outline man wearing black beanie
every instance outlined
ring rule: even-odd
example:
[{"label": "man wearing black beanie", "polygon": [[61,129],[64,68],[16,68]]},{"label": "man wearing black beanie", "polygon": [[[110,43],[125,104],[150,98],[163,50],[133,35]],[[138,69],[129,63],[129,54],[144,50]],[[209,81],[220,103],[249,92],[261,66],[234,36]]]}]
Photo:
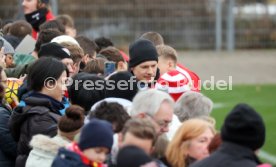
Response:
[{"label": "man wearing black beanie", "polygon": [[222,127],[221,132],[222,143],[218,150],[205,159],[192,165],[191,167],[201,167],[205,166],[220,167],[254,167],[259,166],[260,162],[255,154],[255,151],[261,148],[265,141],[265,126],[264,122],[262,118],[254,109],[249,106],[245,104],[238,104],[227,116]]},{"label": "man wearing black beanie", "polygon": [[129,69],[137,79],[138,81],[142,81],[146,83],[151,83],[154,79],[156,75],[157,71],[158,55],[157,51],[155,47],[151,41],[144,39],[139,39],[134,42],[134,43],[130,45],[129,50],[130,59],[129,62]]},{"label": "man wearing black beanie", "polygon": [[70,77],[74,75],[74,69],[73,71],[74,65],[74,63],[72,58],[71,55],[70,51],[66,48],[57,43],[53,42],[49,43],[47,43],[42,45],[38,53],[38,58],[45,57],[51,57],[55,58],[59,60],[64,64],[66,65],[67,69],[68,72]]},{"label": "man wearing black beanie", "polygon": [[47,43],[42,45],[38,53],[38,58],[43,57],[52,57],[56,58],[60,60],[67,58],[72,59],[70,56],[70,51],[66,48],[57,43],[53,42],[51,43]]}]

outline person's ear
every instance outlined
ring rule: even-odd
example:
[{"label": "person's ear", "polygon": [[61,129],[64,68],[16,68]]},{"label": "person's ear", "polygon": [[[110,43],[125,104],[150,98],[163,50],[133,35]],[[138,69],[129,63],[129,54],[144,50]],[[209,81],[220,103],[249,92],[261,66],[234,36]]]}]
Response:
[{"label": "person's ear", "polygon": [[173,68],[174,66],[174,65],[173,61],[169,60],[168,64],[169,68]]},{"label": "person's ear", "polygon": [[140,113],[135,117],[140,118],[146,118],[146,114],[144,113]]},{"label": "person's ear", "polygon": [[86,64],[90,61],[89,54],[85,54],[83,58],[84,63]]}]

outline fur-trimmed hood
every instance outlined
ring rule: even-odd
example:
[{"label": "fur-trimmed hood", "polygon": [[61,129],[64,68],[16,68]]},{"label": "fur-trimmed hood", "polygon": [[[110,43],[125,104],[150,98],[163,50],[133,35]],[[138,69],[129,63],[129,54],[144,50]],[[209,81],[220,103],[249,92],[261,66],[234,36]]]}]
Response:
[{"label": "fur-trimmed hood", "polygon": [[57,154],[59,148],[63,147],[70,143],[70,141],[65,139],[64,138],[60,136],[56,136],[53,138],[51,138],[47,136],[39,134],[40,135],[35,135],[32,139],[30,143],[30,146],[33,147],[34,151],[36,149],[42,150],[48,152],[50,152],[54,154]]}]

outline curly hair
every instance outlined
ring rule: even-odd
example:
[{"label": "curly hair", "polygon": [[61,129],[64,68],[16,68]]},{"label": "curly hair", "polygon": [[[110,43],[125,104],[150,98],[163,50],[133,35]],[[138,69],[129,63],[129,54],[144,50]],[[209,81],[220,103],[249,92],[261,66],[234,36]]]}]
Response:
[{"label": "curly hair", "polygon": [[106,120],[115,125],[114,132],[116,133],[120,132],[123,128],[126,121],[130,119],[130,117],[126,111],[123,107],[123,106],[118,103],[114,102],[108,102],[104,101],[98,105],[95,109],[94,111],[90,112],[89,119],[96,118]]}]

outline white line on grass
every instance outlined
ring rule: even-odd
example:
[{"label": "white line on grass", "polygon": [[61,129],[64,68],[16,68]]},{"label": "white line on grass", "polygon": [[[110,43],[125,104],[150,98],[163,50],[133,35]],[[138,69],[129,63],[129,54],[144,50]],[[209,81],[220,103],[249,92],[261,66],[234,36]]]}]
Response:
[{"label": "white line on grass", "polygon": [[261,149],[258,153],[258,156],[274,164],[276,164],[276,156],[270,154],[262,150]]},{"label": "white line on grass", "polygon": [[222,108],[226,106],[224,103],[214,103],[213,108],[215,109]]}]

